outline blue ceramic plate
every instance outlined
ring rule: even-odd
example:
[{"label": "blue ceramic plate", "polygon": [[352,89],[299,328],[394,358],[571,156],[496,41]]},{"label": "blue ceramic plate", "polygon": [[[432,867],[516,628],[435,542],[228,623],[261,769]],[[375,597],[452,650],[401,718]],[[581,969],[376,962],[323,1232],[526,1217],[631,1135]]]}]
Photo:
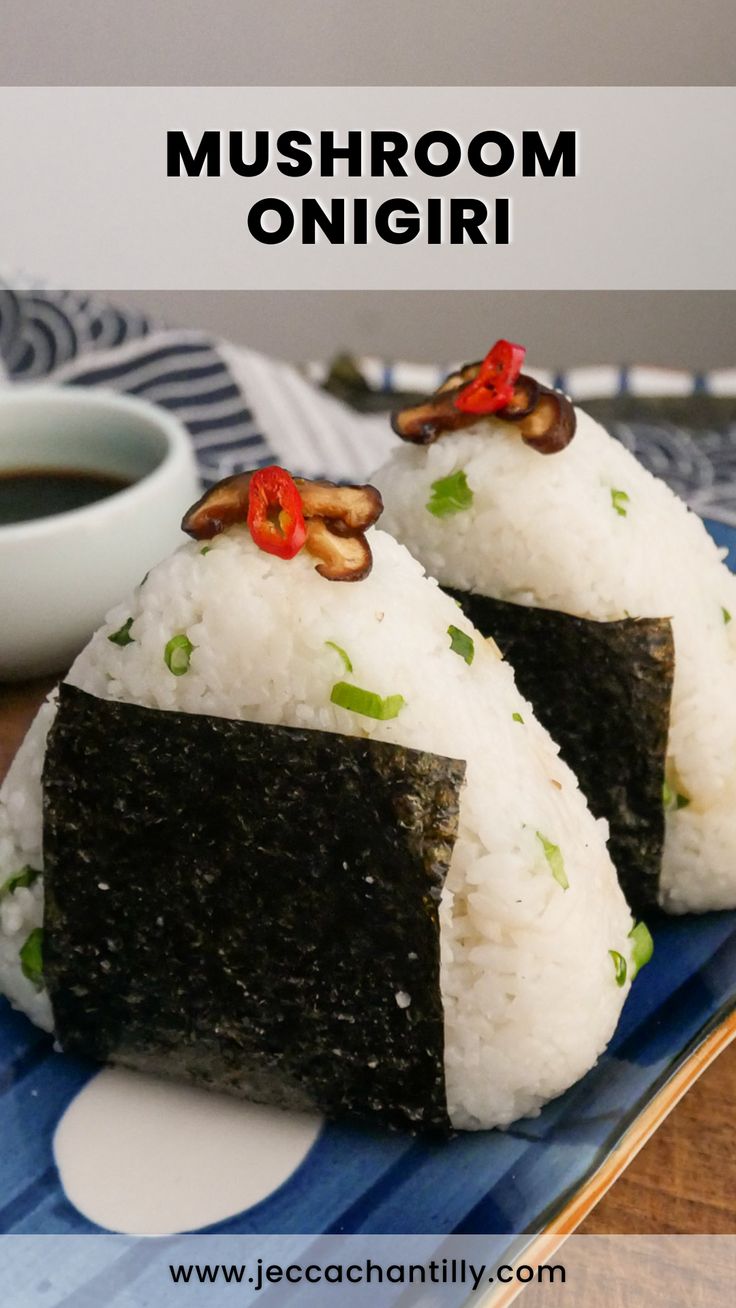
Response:
[{"label": "blue ceramic plate", "polygon": [[[521,1121],[508,1131],[464,1135],[442,1144],[334,1125],[326,1125],[304,1161],[279,1189],[259,1204],[211,1230],[234,1233],[510,1233],[571,1230],[622,1169],[680,1095],[736,1032],[736,912],[654,922],[655,955],[629,996],[616,1037],[598,1064],[579,1084],[533,1119]],[[50,1040],[4,1003],[0,1009],[0,1231],[7,1233],[84,1233],[97,1229],[73,1208],[62,1191],[52,1155],[52,1137],[62,1112],[96,1069],[52,1052]],[[711,524],[719,543],[736,548],[736,528]]]}]

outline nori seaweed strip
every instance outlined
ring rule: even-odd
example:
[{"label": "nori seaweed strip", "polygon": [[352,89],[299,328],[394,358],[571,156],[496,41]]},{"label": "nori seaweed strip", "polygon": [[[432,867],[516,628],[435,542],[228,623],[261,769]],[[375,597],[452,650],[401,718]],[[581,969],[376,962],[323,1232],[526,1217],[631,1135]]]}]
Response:
[{"label": "nori seaweed strip", "polygon": [[674,644],[669,619],[634,618],[608,622],[583,619],[562,612],[518,605],[472,593],[446,588],[483,635],[492,636],[513,668],[520,691],[532,704],[536,715],[560,747],[561,756],[575,772],[594,816],[607,818],[610,828],[609,849],[629,904],[635,913],[656,905],[664,838],[663,787],[674,664]]},{"label": "nori seaweed strip", "polygon": [[162,711],[98,699],[63,684],[44,769],[46,897],[44,971],[63,1049],[287,1107],[316,1107],[330,1116],[374,1117],[392,1126],[447,1130],[437,908],[456,835],[464,763],[385,743],[321,732]]}]

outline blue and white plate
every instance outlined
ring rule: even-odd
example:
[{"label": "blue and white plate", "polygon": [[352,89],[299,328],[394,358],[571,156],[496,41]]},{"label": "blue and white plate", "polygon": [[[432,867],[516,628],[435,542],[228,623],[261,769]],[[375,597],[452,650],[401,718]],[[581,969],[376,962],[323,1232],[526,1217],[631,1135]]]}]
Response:
[{"label": "blue and white plate", "polygon": [[[277,1190],[255,1206],[209,1229],[232,1233],[510,1233],[573,1230],[687,1088],[736,1033],[736,913],[726,913],[656,922],[654,959],[631,992],[613,1043],[596,1066],[583,1080],[534,1119],[520,1121],[508,1130],[460,1135],[444,1144],[330,1124],[325,1125],[302,1163]],[[71,1205],[61,1186],[52,1151],[53,1134],[63,1112],[98,1069],[52,1051],[51,1041],[3,1003],[0,1009],[0,1232],[18,1234],[91,1232],[98,1229]],[[100,1170],[100,1188],[111,1180]]]}]

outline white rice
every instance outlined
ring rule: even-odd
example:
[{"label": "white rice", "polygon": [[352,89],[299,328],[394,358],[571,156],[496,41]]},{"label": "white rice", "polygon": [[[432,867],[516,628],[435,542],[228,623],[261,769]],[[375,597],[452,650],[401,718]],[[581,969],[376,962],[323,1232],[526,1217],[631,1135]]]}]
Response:
[{"label": "white rice", "polygon": [[[10,878],[27,868],[42,870],[42,824],[41,779],[47,733],[55,715],[55,695],[40,708],[0,789],[0,888]],[[46,990],[38,990],[24,974],[20,965],[20,951],[30,932],[43,924],[43,884],[40,876],[31,886],[18,888],[12,893],[0,894],[0,993],[4,993],[16,1007],[27,1013],[36,1024],[50,1031],[54,1024]]]},{"label": "white rice", "polygon": [[[476,632],[472,666],[451,650],[447,629],[451,623],[472,634],[471,626],[404,548],[383,532],[371,531],[374,572],[358,584],[330,583],[319,577],[305,552],[287,564],[256,549],[244,529],[218,537],[204,556],[193,542],[154,569],[132,598],[116,608],[74,665],[68,680],[95,695],[156,707],[340,732],[390,741],[468,760],[459,831],[441,907],[441,986],[446,1018],[446,1072],[449,1112],[455,1126],[471,1129],[509,1123],[564,1090],[590,1068],[611,1037],[629,986],[618,987],[610,949],[629,957],[631,920],[605,846],[606,824],[591,817],[575,780],[514,685],[513,674]],[[0,879],[26,862],[41,866],[40,762],[53,707],[46,706],[36,721],[0,794],[4,838],[0,855]],[[32,894],[18,891],[3,908],[0,988],[37,1021],[50,1024],[48,1003],[20,974],[17,952],[30,927],[42,921],[39,887]],[[380,722],[331,705],[331,687],[342,678],[383,695],[401,693],[407,703],[395,720]],[[162,651],[172,635],[184,632],[195,646],[188,673],[175,677],[166,667]],[[560,848],[570,888],[565,891],[553,877],[537,832]],[[121,649],[107,638],[131,616],[133,643]],[[325,641],[335,641],[353,660],[352,675]],[[411,1014],[411,995],[387,996]]]},{"label": "white rice", "polygon": [[[524,444],[510,426],[488,419],[423,449],[402,444],[375,477],[387,504],[383,524],[405,543],[440,583],[523,604],[554,609],[597,620],[616,620],[627,616],[671,617],[674,631],[676,663],[668,753],[668,776],[690,804],[668,813],[660,895],[662,906],[674,913],[736,906],[736,582],[702,523],[675,494],[589,416],[578,409],[576,437],[562,453],[543,457]],[[425,509],[433,482],[463,468],[474,497],[471,509],[440,520]],[[615,512],[613,490],[629,496],[617,502],[625,514]]]}]

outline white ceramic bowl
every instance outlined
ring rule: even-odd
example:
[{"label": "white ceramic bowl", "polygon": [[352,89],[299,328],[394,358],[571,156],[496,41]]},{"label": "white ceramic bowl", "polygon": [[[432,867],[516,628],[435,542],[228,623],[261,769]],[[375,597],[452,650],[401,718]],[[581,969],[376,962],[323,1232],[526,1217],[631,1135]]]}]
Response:
[{"label": "white ceramic bowl", "polygon": [[0,390],[0,470],[59,467],[114,474],[132,480],[132,484],[88,506],[43,518],[0,527],[0,680],[17,679],[65,670],[108,611],[143,578],[147,570],[184,540],[179,524],[183,513],[201,491],[190,439],[177,418],[142,401],[101,390],[30,386]]}]

